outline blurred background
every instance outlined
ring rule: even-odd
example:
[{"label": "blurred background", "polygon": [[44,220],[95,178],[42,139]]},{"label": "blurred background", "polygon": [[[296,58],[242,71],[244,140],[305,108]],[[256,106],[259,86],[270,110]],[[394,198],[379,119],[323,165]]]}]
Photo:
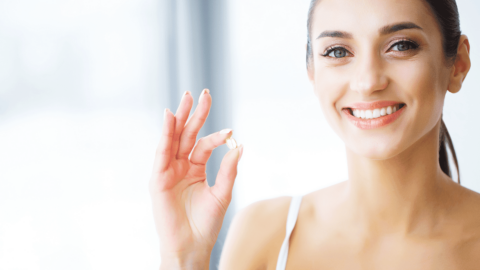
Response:
[{"label": "blurred background", "polygon": [[[245,146],[234,191],[234,197],[212,257],[211,269],[216,269],[224,238],[233,215],[252,202],[279,196],[304,194],[348,179],[343,144],[327,124],[307,79],[305,68],[306,23],[309,0],[11,0],[0,0],[0,270],[22,269],[158,269],[161,260],[153,222],[147,185],[161,129],[163,108],[169,107],[174,112],[184,91],[190,90],[196,99],[203,88],[210,88],[214,105],[199,137],[227,128],[234,128],[234,138]],[[460,165],[463,185],[479,193],[480,127],[475,118],[480,92],[478,85],[480,56],[480,3],[475,0],[458,0],[463,32],[470,36],[472,68],[461,92],[455,95],[448,94],[443,117],[454,141]],[[209,183],[213,186],[218,166],[228,147],[222,146],[215,150],[207,169]]]}]

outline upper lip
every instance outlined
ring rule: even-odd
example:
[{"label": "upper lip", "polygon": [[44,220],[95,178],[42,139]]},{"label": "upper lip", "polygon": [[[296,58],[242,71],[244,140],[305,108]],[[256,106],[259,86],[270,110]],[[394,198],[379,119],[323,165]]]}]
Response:
[{"label": "upper lip", "polygon": [[404,103],[396,101],[376,101],[372,102],[359,102],[353,103],[343,108],[345,109],[349,108],[350,109],[369,110],[378,109],[386,107],[400,104],[404,104]]}]

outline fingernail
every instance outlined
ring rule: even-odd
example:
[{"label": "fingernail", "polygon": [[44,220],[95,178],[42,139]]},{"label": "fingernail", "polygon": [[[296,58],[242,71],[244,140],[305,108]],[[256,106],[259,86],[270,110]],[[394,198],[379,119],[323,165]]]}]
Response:
[{"label": "fingernail", "polygon": [[199,101],[201,101],[203,97],[206,93],[210,93],[209,89],[205,88],[206,89],[202,89],[204,90],[202,91],[200,96]]},{"label": "fingernail", "polygon": [[168,109],[166,107],[164,111],[164,116],[163,120],[165,121],[167,112]]},{"label": "fingernail", "polygon": [[238,160],[239,162],[243,154],[243,145],[241,145],[239,149],[239,156]]},{"label": "fingernail", "polygon": [[220,134],[227,134],[231,132],[233,130],[231,129],[224,129],[220,131]]},{"label": "fingernail", "polygon": [[191,95],[190,91],[185,91],[182,97],[182,98],[186,96],[187,95]]}]

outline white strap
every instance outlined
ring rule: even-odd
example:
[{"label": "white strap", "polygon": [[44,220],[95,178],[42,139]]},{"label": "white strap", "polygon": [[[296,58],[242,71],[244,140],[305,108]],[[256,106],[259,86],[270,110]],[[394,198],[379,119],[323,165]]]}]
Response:
[{"label": "white strap", "polygon": [[277,261],[276,270],[285,270],[288,256],[289,248],[289,242],[290,236],[295,226],[300,206],[302,198],[302,196],[294,196],[291,201],[287,219],[286,230],[286,235],[283,243],[280,250],[279,256]]}]

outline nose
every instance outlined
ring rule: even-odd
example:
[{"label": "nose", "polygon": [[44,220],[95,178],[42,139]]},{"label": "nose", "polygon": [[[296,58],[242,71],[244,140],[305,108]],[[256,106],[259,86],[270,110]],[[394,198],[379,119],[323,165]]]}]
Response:
[{"label": "nose", "polygon": [[388,85],[388,79],[384,71],[381,60],[379,58],[372,55],[363,55],[365,56],[357,61],[355,68],[355,72],[353,77],[350,83],[350,89],[362,95],[368,96],[377,91],[384,90]]}]

